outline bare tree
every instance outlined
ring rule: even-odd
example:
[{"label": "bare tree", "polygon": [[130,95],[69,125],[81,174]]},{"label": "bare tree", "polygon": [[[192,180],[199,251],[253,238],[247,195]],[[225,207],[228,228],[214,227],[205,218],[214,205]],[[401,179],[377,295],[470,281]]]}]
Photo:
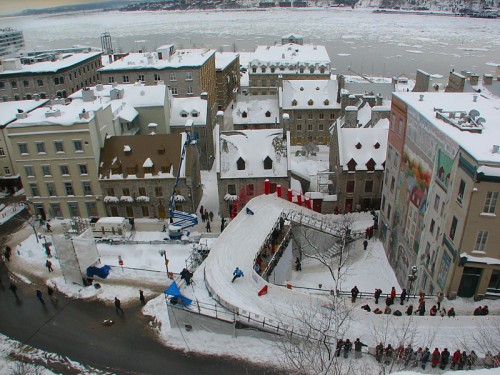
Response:
[{"label": "bare tree", "polygon": [[[277,343],[283,365],[291,369],[294,373],[307,374],[353,374],[363,372],[364,363],[338,357],[335,352],[338,338],[342,338],[347,335],[354,305],[346,303],[346,299],[341,297],[336,291],[340,289],[342,278],[345,272],[348,256],[348,247],[351,240],[351,229],[354,219],[349,215],[334,219],[326,219],[322,222],[315,222],[314,226],[298,223],[292,236],[293,243],[302,258],[307,258],[316,260],[327,269],[333,286],[332,291],[328,297],[309,298],[309,303],[292,305],[287,313],[276,311],[275,315],[281,326],[289,324],[289,328]],[[323,235],[321,239],[318,235],[319,229]]]},{"label": "bare tree", "polygon": [[320,147],[313,142],[307,142],[302,148],[302,155],[309,156],[315,156],[318,152]]},{"label": "bare tree", "polygon": [[457,346],[469,351],[473,350],[479,353],[484,354],[489,351],[492,353],[496,353],[500,352],[500,321],[497,319],[480,318],[475,320],[474,329],[469,329],[466,331],[462,330],[460,335],[457,335]]},{"label": "bare tree", "polygon": [[21,362],[17,361],[19,362],[15,362],[15,364],[12,369],[12,375],[41,375],[45,373],[45,369],[43,367],[27,363]]}]

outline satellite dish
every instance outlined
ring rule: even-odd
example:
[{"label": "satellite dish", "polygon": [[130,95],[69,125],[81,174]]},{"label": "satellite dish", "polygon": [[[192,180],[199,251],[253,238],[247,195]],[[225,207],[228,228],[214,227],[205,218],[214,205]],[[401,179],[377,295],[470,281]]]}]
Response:
[{"label": "satellite dish", "polygon": [[477,110],[474,109],[470,110],[468,114],[471,119],[474,119],[480,115],[480,112]]},{"label": "satellite dish", "polygon": [[482,117],[478,117],[480,118],[477,118],[476,122],[477,124],[481,124],[485,122],[486,120]]}]

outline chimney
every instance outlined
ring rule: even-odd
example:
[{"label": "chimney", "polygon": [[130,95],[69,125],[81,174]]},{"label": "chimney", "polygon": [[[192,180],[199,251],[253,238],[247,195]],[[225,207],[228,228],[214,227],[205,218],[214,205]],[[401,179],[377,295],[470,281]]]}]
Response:
[{"label": "chimney", "polygon": [[483,77],[483,84],[486,85],[492,85],[493,81],[493,75],[491,74],[484,74]]},{"label": "chimney", "polygon": [[38,94],[33,94],[33,98],[35,101],[39,101],[40,99],[40,95]]},{"label": "chimney", "polygon": [[89,119],[90,117],[90,113],[85,110],[87,109],[83,109],[81,113],[79,113],[79,119]]},{"label": "chimney", "polygon": [[97,84],[95,88],[96,88],[96,91],[103,91],[104,88],[102,84]]},{"label": "chimney", "polygon": [[222,111],[218,111],[216,115],[216,124],[219,125],[219,131],[222,131],[224,126],[224,112]]},{"label": "chimney", "polygon": [[28,117],[27,113],[25,113],[22,109],[18,109],[16,115],[16,119],[24,119]]},{"label": "chimney", "polygon": [[46,119],[47,118],[54,117],[59,117],[61,116],[61,112],[60,109],[52,109],[52,107],[50,107],[45,114]]},{"label": "chimney", "polygon": [[469,77],[469,81],[472,86],[475,86],[479,84],[479,75],[475,74],[471,74]]},{"label": "chimney", "polygon": [[203,92],[200,94],[200,98],[204,100],[207,100],[208,102],[208,94],[207,92]]},{"label": "chimney", "polygon": [[283,113],[282,117],[283,121],[283,139],[286,139],[287,133],[287,132],[289,129],[289,122],[290,118],[288,113]]},{"label": "chimney", "polygon": [[96,98],[93,90],[87,87],[86,87],[82,89],[82,96],[83,102],[93,102]]},{"label": "chimney", "polygon": [[155,123],[149,123],[148,125],[148,129],[150,133],[150,135],[152,135],[156,134],[156,129],[158,125]]},{"label": "chimney", "polygon": [[358,108],[354,106],[349,106],[345,108],[344,124],[344,128],[357,128],[358,126]]}]

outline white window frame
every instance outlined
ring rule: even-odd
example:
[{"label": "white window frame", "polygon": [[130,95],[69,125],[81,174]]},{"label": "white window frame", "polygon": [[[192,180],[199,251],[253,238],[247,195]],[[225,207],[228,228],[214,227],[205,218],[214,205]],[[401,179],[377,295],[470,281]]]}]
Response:
[{"label": "white window frame", "polygon": [[486,244],[488,235],[488,231],[479,230],[478,233],[474,247],[474,248],[473,252],[477,252],[484,253],[485,251]]}]

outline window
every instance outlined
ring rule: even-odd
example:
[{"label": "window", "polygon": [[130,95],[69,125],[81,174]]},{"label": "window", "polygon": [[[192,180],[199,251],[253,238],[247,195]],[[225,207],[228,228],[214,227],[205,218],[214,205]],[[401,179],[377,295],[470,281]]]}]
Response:
[{"label": "window", "polygon": [[454,240],[455,238],[456,231],[458,223],[458,219],[455,217],[453,217],[453,218],[450,230],[449,236],[451,240]]},{"label": "window", "polygon": [[391,184],[390,188],[391,192],[394,192],[395,180],[394,175],[391,180]]},{"label": "window", "polygon": [[0,82],[0,90],[4,90],[5,88],[5,83],[4,82]]},{"label": "window", "polygon": [[178,95],[178,92],[177,87],[172,87],[170,88],[172,95]]},{"label": "window", "polygon": [[37,79],[37,84],[39,87],[43,87],[44,85],[44,84],[43,80],[39,79],[38,81]]},{"label": "window", "polygon": [[91,184],[89,181],[84,181],[83,183],[82,181],[83,194],[86,195],[92,195],[92,191]]},{"label": "window", "polygon": [[25,88],[29,88],[29,81],[25,80],[23,81],[23,85]]},{"label": "window", "polygon": [[1,146],[0,148],[0,156],[5,156],[5,152],[3,148]]},{"label": "window", "polygon": [[324,131],[324,124],[318,124],[318,131]]},{"label": "window", "polygon": [[192,86],[188,86],[187,89],[187,95],[193,95],[193,88]]},{"label": "window", "polygon": [[68,196],[72,195],[70,196],[74,195],[74,192],[73,187],[71,182],[65,182],[64,184],[66,193]]},{"label": "window", "polygon": [[25,172],[27,177],[35,177],[34,169],[33,166],[25,166]]},{"label": "window", "polygon": [[123,82],[125,83],[129,83],[129,77],[128,75],[124,75],[123,78]]},{"label": "window", "polygon": [[42,175],[45,176],[51,176],[51,172],[50,165],[43,165],[41,166],[42,170]]},{"label": "window", "polygon": [[392,121],[390,123],[390,128],[392,132],[395,132],[395,130],[396,116],[393,112],[392,117]]},{"label": "window", "polygon": [[138,81],[144,82],[145,80],[144,74],[138,74]]},{"label": "window", "polygon": [[69,212],[71,217],[76,217],[80,216],[80,212],[79,210],[78,203],[76,202],[68,202],[68,206]]},{"label": "window", "polygon": [[161,197],[163,195],[162,188],[160,187],[155,187],[155,196],[157,197]]},{"label": "window", "polygon": [[56,191],[54,183],[47,183],[46,185],[47,187],[48,195],[52,197],[53,196],[57,196]]},{"label": "window", "polygon": [[30,188],[32,196],[40,196],[38,187],[36,183],[31,183],[30,186]]},{"label": "window", "polygon": [[54,146],[56,153],[62,153],[64,152],[63,141],[54,141]]},{"label": "window", "polygon": [[35,145],[36,143],[36,148],[38,153],[42,153],[45,154],[46,152],[45,147],[45,143],[43,142],[36,142]]},{"label": "window", "polygon": [[161,79],[160,74],[156,73],[154,75],[154,80],[156,81],[160,81]]},{"label": "window", "polygon": [[478,234],[475,245],[474,250],[476,252],[485,252],[485,247],[487,239],[488,233],[487,231],[479,231]]},{"label": "window", "polygon": [[298,120],[302,120],[302,114],[298,113],[296,116],[297,121]]},{"label": "window", "polygon": [[237,170],[245,170],[245,161],[240,157],[237,161]]},{"label": "window", "polygon": [[296,126],[296,130],[297,132],[301,132],[302,130],[302,125],[301,124],[297,124]]},{"label": "window", "polygon": [[329,118],[331,119],[329,120],[334,120],[335,118],[335,114],[334,113],[330,113]]},{"label": "window", "polygon": [[94,217],[98,215],[97,206],[95,202],[85,202],[85,204],[87,211],[88,217]]},{"label": "window", "polygon": [[149,217],[149,210],[148,206],[142,205],[144,206],[141,206],[142,213],[143,217]]},{"label": "window", "polygon": [[115,195],[114,190],[114,188],[107,188],[107,195],[109,196],[113,196]]},{"label": "window", "polygon": [[19,150],[20,154],[24,155],[28,155],[29,154],[27,144],[25,143],[18,143]]},{"label": "window", "polygon": [[147,196],[146,192],[146,188],[144,187],[140,187],[138,188],[139,196]]},{"label": "window", "polygon": [[86,164],[80,164],[79,166],[80,174],[83,175],[88,175],[88,169]]},{"label": "window", "polygon": [[465,190],[466,186],[466,184],[464,180],[461,180],[460,183],[457,198],[458,203],[461,204],[462,204],[464,197]]},{"label": "window", "polygon": [[247,184],[246,187],[246,191],[248,196],[253,196],[254,194],[254,184]]},{"label": "window", "polygon": [[385,196],[382,196],[381,210],[384,211],[385,207]]},{"label": "window", "polygon": [[186,72],[186,80],[190,81],[193,80],[192,76],[192,72]]},{"label": "window", "polygon": [[4,167],[4,172],[6,175],[10,175],[11,173],[9,167]]},{"label": "window", "polygon": [[403,130],[403,121],[400,117],[398,127],[398,135],[401,139],[402,136]]},{"label": "window", "polygon": [[60,165],[60,169],[61,175],[67,175],[71,174],[69,172],[69,167],[66,165]]},{"label": "window", "polygon": [[310,113],[309,112],[308,117],[309,120],[313,120],[313,118],[314,118],[312,113]]},{"label": "window", "polygon": [[236,195],[236,185],[232,184],[229,184],[227,187],[227,194],[232,195]]},{"label": "window", "polygon": [[324,119],[324,114],[322,113],[319,114],[319,119],[322,120]]},{"label": "window", "polygon": [[176,73],[170,73],[169,76],[170,81],[176,81]]},{"label": "window", "polygon": [[115,82],[115,78],[113,76],[109,76],[108,79],[108,83],[114,83]]},{"label": "window", "polygon": [[368,180],[366,181],[365,182],[365,192],[370,193],[373,191],[373,182],[372,180]]},{"label": "window", "polygon": [[434,205],[434,210],[437,212],[439,212],[440,197],[437,195],[435,196]]},{"label": "window", "polygon": [[123,188],[122,191],[123,194],[121,195],[126,196],[130,196],[130,189],[128,188]]},{"label": "window", "polygon": [[499,192],[488,192],[486,198],[485,204],[483,210],[484,213],[488,213],[493,214],[495,213],[496,204],[498,199]]},{"label": "window", "polygon": [[347,181],[346,186],[346,192],[349,193],[354,193],[355,185],[355,181]]},{"label": "window", "polygon": [[262,73],[266,73],[266,67],[262,67],[261,69]]},{"label": "window", "polygon": [[435,222],[432,218],[431,222],[430,227],[429,229],[432,234],[434,233],[435,223]]},{"label": "window", "polygon": [[264,160],[264,168],[265,170],[269,170],[272,169],[272,160],[268,155]]},{"label": "window", "polygon": [[391,217],[391,210],[392,208],[390,204],[388,204],[387,217],[389,221]]},{"label": "window", "polygon": [[294,99],[291,104],[293,105],[291,106],[297,106],[298,103],[297,100]]},{"label": "window", "polygon": [[81,140],[74,140],[73,142],[76,153],[77,152],[83,151],[83,145]]},{"label": "window", "polygon": [[312,124],[308,124],[307,127],[308,127],[308,131],[312,131],[313,129],[313,125]]},{"label": "window", "polygon": [[11,81],[11,85],[12,89],[16,89],[17,87],[17,82],[15,81]]}]

